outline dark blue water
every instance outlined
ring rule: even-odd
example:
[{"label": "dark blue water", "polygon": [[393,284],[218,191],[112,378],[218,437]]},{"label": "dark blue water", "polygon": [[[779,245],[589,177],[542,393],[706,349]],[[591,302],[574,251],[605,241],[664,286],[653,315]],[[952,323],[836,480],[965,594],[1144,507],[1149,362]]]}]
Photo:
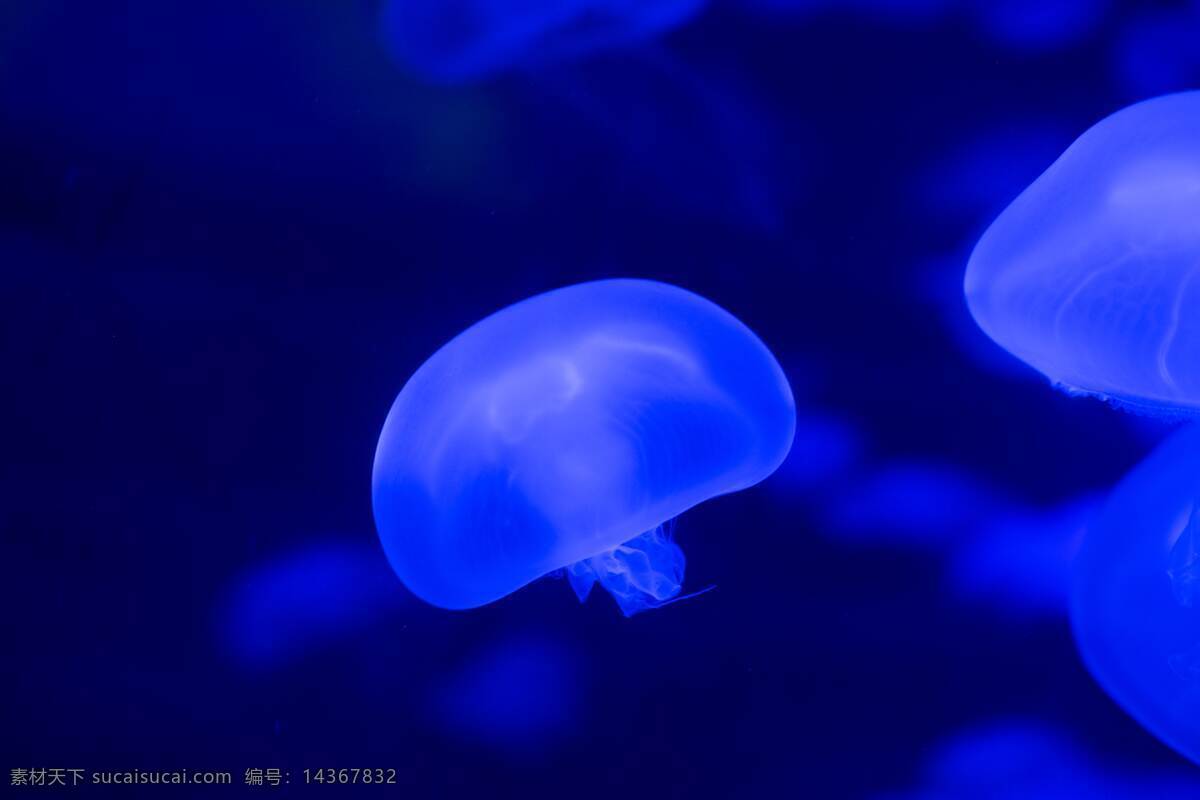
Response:
[{"label": "dark blue water", "polygon": [[[258,792],[360,796],[386,788],[305,785],[304,769],[391,768],[410,797],[681,797],[1074,796],[1086,791],[1186,797],[1200,774],[1134,722],[1094,682],[1076,653],[1062,597],[1085,513],[1170,427],[1059,393],[972,328],[959,292],[969,250],[987,224],[1083,130],[1129,102],[1200,81],[1185,6],[1148,11],[1138,3],[1064,3],[1063,22],[1033,6],[998,21],[985,3],[794,3],[723,0],[669,22],[578,24],[535,37],[481,72],[448,84],[388,51],[377,3],[14,3],[0,11],[0,237],[5,425],[2,524],[6,631],[3,769],[229,770],[232,788],[174,787],[180,796],[241,794],[246,769],[280,769],[288,784]],[[716,584],[715,591],[628,620],[600,593],[581,606],[565,580],[544,579],[482,609],[453,613],[425,606],[392,577],[374,531],[370,484],[374,448],[388,408],[410,374],[446,340],[495,309],[557,286],[623,275],[683,285],[731,310],[767,342],[789,375],[801,420],[791,460],[761,486],[700,505],[680,517],[674,535],[688,555],[687,589]]]}]

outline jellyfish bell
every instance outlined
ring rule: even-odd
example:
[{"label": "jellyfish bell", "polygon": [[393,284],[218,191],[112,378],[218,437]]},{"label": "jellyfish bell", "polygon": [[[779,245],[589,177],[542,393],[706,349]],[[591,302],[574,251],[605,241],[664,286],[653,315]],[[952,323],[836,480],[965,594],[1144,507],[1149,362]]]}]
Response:
[{"label": "jellyfish bell", "polygon": [[964,285],[967,302],[974,319],[991,338],[1069,392],[1101,396],[1117,404],[1150,413],[1193,414],[1200,410],[1200,224],[1200,90],[1155,98],[1116,112],[1087,131],[1000,215],[983,236],[969,259]]},{"label": "jellyfish bell", "polygon": [[626,615],[670,601],[680,590],[685,560],[667,524],[685,510],[711,497],[750,487],[770,475],[788,455],[795,427],[794,400],[785,376],[770,351],[742,322],[711,302],[679,287],[651,281],[622,279],[581,284],[541,294],[494,313],[455,337],[422,365],[404,386],[389,412],[379,440],[373,472],[373,500],[378,532],[392,567],[409,589],[433,605],[460,610],[487,604],[544,575],[565,569],[581,599],[597,580],[615,596]]},{"label": "jellyfish bell", "polygon": [[1096,518],[1091,522],[1075,565],[1071,597],[1071,618],[1076,641],[1088,669],[1114,700],[1156,736],[1193,761],[1200,763],[1200,469],[1200,426],[1191,425],[1171,436],[1117,486]]}]

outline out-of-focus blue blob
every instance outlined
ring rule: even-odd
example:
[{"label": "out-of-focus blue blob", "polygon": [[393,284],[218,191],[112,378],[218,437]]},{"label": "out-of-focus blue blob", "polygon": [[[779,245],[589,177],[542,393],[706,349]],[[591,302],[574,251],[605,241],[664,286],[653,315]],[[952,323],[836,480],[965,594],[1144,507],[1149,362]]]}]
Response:
[{"label": "out-of-focus blue blob", "polygon": [[546,63],[581,57],[595,51],[642,41],[685,22],[703,6],[706,0],[385,0],[381,16],[381,32],[388,51],[402,63],[430,79],[453,82],[479,78],[522,63]]},{"label": "out-of-focus blue blob", "polygon": [[388,612],[402,606],[402,593],[376,548],[337,541],[324,541],[272,559],[244,573],[233,583],[218,610],[218,634],[230,656],[241,665],[254,669],[276,668],[365,628]]},{"label": "out-of-focus blue blob", "polygon": [[1190,7],[1158,8],[1145,11],[1122,26],[1113,53],[1113,65],[1117,78],[1132,97],[1146,97],[1194,88],[1200,81],[1200,49],[1195,45],[1200,38],[1200,6],[1194,4]]},{"label": "out-of-focus blue blob", "polygon": [[1191,797],[1200,789],[1200,781],[1179,770],[1162,769],[1150,771],[1122,767],[1087,751],[1062,729],[1039,719],[1012,718],[966,728],[934,748],[925,766],[922,785],[914,790],[885,795],[892,800],[959,800],[963,798],[983,798],[987,800],[1071,800],[1082,797],[1102,797],[1116,800]]},{"label": "out-of-focus blue blob", "polygon": [[1187,92],[1142,102],[1108,117],[1085,133],[993,222],[971,255],[965,278],[966,300],[975,319],[989,336],[1068,391],[1096,395],[1149,412],[1192,411],[1200,401],[1200,224],[1200,92]]},{"label": "out-of-focus blue blob", "polygon": [[818,411],[802,410],[798,413],[793,445],[786,459],[767,484],[775,492],[794,498],[806,495],[813,491],[841,483],[861,459],[866,447],[863,435],[859,428],[846,419]]},{"label": "out-of-focus blue blob", "polygon": [[753,486],[777,469],[790,448],[795,426],[794,400],[785,376],[769,350],[743,323],[711,302],[678,287],[651,281],[622,279],[580,284],[539,295],[490,315],[446,344],[418,369],[395,400],[380,437],[373,474],[374,511],[381,539],[395,572],[412,591],[433,605],[460,610],[489,603],[548,573],[586,561],[594,576],[619,597],[625,613],[657,605],[679,591],[683,562],[670,538],[653,533],[664,523],[705,499]]},{"label": "out-of-focus blue blob", "polygon": [[987,522],[972,536],[966,537],[952,557],[949,565],[948,580],[956,595],[1018,617],[1067,614],[1071,567],[1089,521],[1099,506],[1099,498],[1087,495],[1046,510],[1016,509]]},{"label": "out-of-focus blue blob", "polygon": [[1038,52],[1051,50],[1081,42],[1095,32],[1109,11],[1110,0],[1002,0],[973,0],[977,19],[986,34],[997,43],[1015,49]]},{"label": "out-of-focus blue blob", "polygon": [[[939,220],[962,221],[979,225],[979,232],[1071,142],[1071,133],[1067,125],[1051,119],[1031,119],[995,125],[984,131],[974,133],[944,152],[920,174],[916,184],[920,208]],[[962,290],[960,279],[956,288]]]},{"label": "out-of-focus blue blob", "polygon": [[485,649],[456,671],[449,674],[432,694],[430,711],[438,726],[454,737],[510,752],[544,748],[565,739],[578,715],[581,677],[580,665],[567,646],[546,636],[527,634],[509,639]]},{"label": "out-of-focus blue blob", "polygon": [[825,510],[825,530],[841,540],[877,543],[888,543],[917,548],[938,547],[955,544],[957,539],[978,528],[980,522],[1013,505],[1000,492],[951,465],[914,460],[893,462],[865,475],[854,485],[835,495]]},{"label": "out-of-focus blue blob", "polygon": [[1159,738],[1194,761],[1200,762],[1200,602],[1200,446],[1200,427],[1190,426],[1173,435],[1119,484],[1088,531],[1078,559],[1072,595],[1071,615],[1078,646],[1091,672],[1120,705]]}]

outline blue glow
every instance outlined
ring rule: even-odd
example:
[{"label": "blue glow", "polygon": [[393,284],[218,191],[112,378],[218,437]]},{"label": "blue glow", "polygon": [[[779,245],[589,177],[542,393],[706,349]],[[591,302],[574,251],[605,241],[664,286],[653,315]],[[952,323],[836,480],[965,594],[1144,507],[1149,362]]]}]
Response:
[{"label": "blue glow", "polygon": [[547,636],[524,634],[488,647],[447,676],[432,696],[431,714],[440,726],[455,737],[511,752],[535,748],[540,752],[567,734],[578,713],[579,682],[578,665],[568,648]]},{"label": "blue glow", "polygon": [[242,575],[230,588],[218,616],[219,632],[230,655],[241,664],[255,668],[277,667],[364,628],[386,611],[400,607],[402,595],[374,547],[327,540],[275,558]]},{"label": "blue glow", "polygon": [[993,721],[965,729],[935,747],[925,767],[923,785],[915,791],[888,794],[891,800],[924,798],[935,800],[978,797],[993,800],[1071,800],[1082,797],[1102,797],[1120,800],[1141,800],[1152,797],[1191,797],[1200,789],[1200,783],[1183,771],[1167,769],[1146,770],[1126,767],[1090,752],[1063,730],[1048,722],[1030,718],[1014,718]]},{"label": "blue glow", "polygon": [[548,62],[579,57],[600,49],[637,42],[679,25],[698,12],[706,0],[387,0],[382,10],[381,25],[385,45],[397,59],[429,78],[451,82],[478,78],[521,63]]},{"label": "blue glow", "polygon": [[657,587],[640,601],[647,608],[678,592],[683,567],[667,537],[642,536],[710,497],[750,487],[774,472],[790,449],[795,425],[794,401],[785,376],[770,352],[746,326],[715,304],[680,288],[645,280],[610,280],[577,285],[542,294],[495,313],[450,341],[419,368],[396,399],[380,436],[372,481],[377,529],[393,568],[409,589],[433,605],[461,610],[489,603],[546,574],[605,554],[618,558],[623,546],[635,539],[647,570],[632,584],[626,571],[592,570],[629,612],[631,584]]},{"label": "blue glow", "polygon": [[832,15],[837,14],[894,24],[927,25],[950,19],[966,21],[997,45],[1016,51],[1039,53],[1076,44],[1094,33],[1103,21],[1110,6],[1109,0],[956,0],[825,0],[740,0],[752,10],[798,16]]},{"label": "blue glow", "polygon": [[1077,553],[1088,523],[1099,505],[1097,498],[1087,495],[1046,510],[1016,509],[987,523],[977,532],[963,542],[950,561],[949,570],[950,586],[956,595],[1015,616],[1063,615],[1067,612],[1072,562]]},{"label": "blue glow", "polygon": [[974,318],[990,337],[1068,391],[1096,395],[1148,411],[1194,409],[1200,402],[1200,281],[1196,280],[1200,255],[1200,165],[1200,92],[1188,92],[1142,102],[1108,117],[1086,132],[1039,178],[1006,209],[984,235],[970,258],[965,280],[966,297]]},{"label": "blue glow", "polygon": [[[1055,119],[1028,119],[998,124],[984,131],[976,131],[963,141],[946,149],[920,175],[916,189],[923,210],[939,221],[959,220],[982,225],[993,218],[1055,158],[1072,139],[1069,128]],[[961,289],[961,280],[956,288]]]},{"label": "blue glow", "polygon": [[1015,49],[1031,51],[1045,51],[1077,43],[1092,34],[1104,20],[1110,4],[1108,0],[984,0],[976,0],[975,5],[980,24],[993,40]]},{"label": "blue glow", "polygon": [[1173,435],[1120,483],[1089,530],[1080,553],[1073,590],[1071,614],[1077,642],[1090,671],[1122,707],[1162,740],[1194,761],[1200,761],[1200,609],[1195,601],[1198,573],[1200,474],[1200,427],[1190,426]]},{"label": "blue glow", "polygon": [[1200,36],[1200,3],[1190,7],[1148,9],[1122,26],[1114,53],[1114,67],[1117,77],[1133,97],[1145,97],[1194,88],[1200,81],[1200,49],[1195,45]]},{"label": "blue glow", "polygon": [[1037,376],[1022,362],[986,335],[975,322],[962,298],[962,272],[963,256],[951,256],[930,261],[917,282],[917,300],[924,303],[937,313],[945,331],[961,354],[977,367],[999,377],[1011,380],[1032,380]]},{"label": "blue glow", "polygon": [[801,493],[830,486],[843,480],[859,462],[865,449],[864,436],[857,426],[845,419],[818,411],[802,410],[797,416],[794,440],[790,453],[768,483],[773,490],[793,498]]},{"label": "blue glow", "polygon": [[891,462],[865,475],[853,486],[833,497],[825,512],[829,532],[838,538],[849,541],[894,543],[912,547],[942,547],[953,544],[1000,510],[1009,508],[1012,504],[997,491],[964,471],[947,464],[912,460]]}]

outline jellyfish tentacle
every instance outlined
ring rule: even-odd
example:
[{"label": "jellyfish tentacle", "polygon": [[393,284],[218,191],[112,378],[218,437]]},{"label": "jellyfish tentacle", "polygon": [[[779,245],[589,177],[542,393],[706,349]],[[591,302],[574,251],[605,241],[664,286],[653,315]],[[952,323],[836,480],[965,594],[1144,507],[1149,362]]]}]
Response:
[{"label": "jellyfish tentacle", "polygon": [[686,565],[686,559],[681,548],[673,541],[674,520],[670,520],[617,547],[578,562],[567,567],[567,574],[572,587],[581,602],[585,601],[595,583],[600,583],[614,598],[623,614],[628,617],[648,609],[657,608],[679,599]]}]

